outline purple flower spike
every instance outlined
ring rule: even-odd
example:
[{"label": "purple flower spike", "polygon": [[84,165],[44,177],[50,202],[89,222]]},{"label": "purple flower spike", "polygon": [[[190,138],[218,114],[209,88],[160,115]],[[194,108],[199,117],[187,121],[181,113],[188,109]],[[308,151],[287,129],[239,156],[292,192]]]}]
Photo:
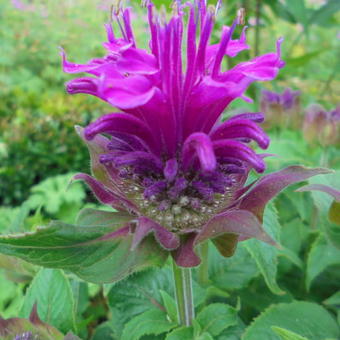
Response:
[{"label": "purple flower spike", "polygon": [[278,93],[265,90],[262,91],[261,104],[261,108],[265,115],[266,119],[265,125],[268,126],[291,127],[295,129],[301,129],[302,119],[300,104],[300,91],[294,91],[287,87],[282,93]]},{"label": "purple flower spike", "polygon": [[[140,49],[130,24],[130,10],[119,9],[115,15],[121,32],[114,32],[111,25],[106,25],[108,41],[104,43],[107,54],[103,57],[90,60],[87,64],[76,64],[68,61],[62,51],[62,62],[64,71],[70,73],[86,72],[90,75],[72,80],[66,85],[69,93],[86,93],[96,96],[117,108],[120,112],[104,115],[78,133],[90,149],[93,177],[83,174],[76,177],[85,181],[102,202],[120,210],[127,210],[131,215],[130,228],[127,237],[132,238],[132,252],[140,248],[152,232],[156,247],[169,250],[179,265],[189,267],[198,265],[201,261],[194,247],[210,238],[224,256],[232,255],[238,241],[253,237],[272,244],[273,240],[262,230],[262,216],[265,205],[286,186],[326,171],[322,169],[289,168],[277,173],[264,176],[258,182],[245,186],[250,171],[263,172],[266,166],[263,155],[256,153],[252,148],[252,141],[265,150],[271,141],[259,125],[264,119],[263,113],[241,113],[222,122],[220,116],[232,101],[238,98],[250,100],[244,93],[253,81],[268,81],[274,79],[284,64],[281,58],[280,46],[283,39],[278,39],[276,51],[243,62],[228,70],[222,68],[224,55],[233,57],[249,47],[246,42],[245,27],[239,38],[234,37],[234,29],[243,21],[239,18],[229,27],[223,27],[219,44],[211,44],[210,39],[217,12],[202,0],[183,4],[179,1],[174,5],[172,17],[167,21],[163,15],[157,13],[151,1],[146,1],[150,34],[149,50]],[[267,93],[268,100],[276,102],[281,100],[283,106],[290,107],[297,95],[289,90],[280,97],[272,93]],[[127,231],[125,226],[121,232],[124,236]],[[109,140],[100,134],[108,134]]]}]

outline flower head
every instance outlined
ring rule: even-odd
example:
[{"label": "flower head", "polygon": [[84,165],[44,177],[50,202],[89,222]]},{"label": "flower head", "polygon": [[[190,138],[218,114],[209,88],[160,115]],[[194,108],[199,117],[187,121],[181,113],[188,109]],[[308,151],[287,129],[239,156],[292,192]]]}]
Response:
[{"label": "flower head", "polygon": [[282,127],[286,127],[290,126],[296,129],[301,128],[302,118],[300,106],[300,91],[294,91],[287,87],[282,93],[278,93],[266,90],[262,90],[261,105],[261,109],[265,116],[265,125],[269,127],[274,125]]},{"label": "flower head", "polygon": [[339,133],[340,131],[340,106],[336,107],[335,109],[330,111],[326,111],[321,105],[317,104],[311,104],[306,110],[304,123],[303,126],[303,130],[305,139],[310,143],[318,143],[323,146],[325,146],[340,143]]},{"label": "flower head", "polygon": [[[171,251],[178,264],[182,266],[196,266],[200,261],[194,250],[195,245],[211,237],[223,255],[231,255],[238,240],[254,237],[274,243],[262,230],[261,221],[265,204],[285,186],[313,173],[298,167],[264,177],[249,190],[251,186],[244,187],[249,171],[253,169],[260,174],[265,170],[264,155],[258,154],[248,145],[253,140],[262,150],[268,147],[269,139],[259,125],[263,120],[262,113],[243,113],[222,122],[221,115],[230,102],[239,97],[248,100],[244,93],[252,82],[273,80],[284,63],[280,56],[280,39],[276,51],[239,64],[229,70],[222,70],[222,61],[225,55],[233,57],[243,50],[248,49],[244,29],[238,39],[233,39],[233,32],[241,19],[236,19],[230,28],[224,25],[219,44],[209,44],[215,18],[215,8],[208,7],[204,0],[197,0],[194,4],[174,2],[172,18],[168,21],[155,13],[152,2],[146,1],[150,32],[150,51],[138,48],[130,22],[130,9],[115,11],[115,18],[120,30],[120,38],[115,34],[111,25],[106,25],[108,41],[104,43],[107,53],[106,57],[94,59],[83,65],[69,62],[63,53],[63,69],[69,73],[87,72],[91,76],[74,79],[67,83],[67,91],[72,94],[85,93],[97,96],[120,110],[102,116],[83,130],[79,127],[78,132],[87,144],[91,152],[93,177],[86,174],[78,174],[75,178],[84,180],[92,189],[100,201],[117,209],[128,211],[131,215],[131,222],[114,235],[133,234],[132,249],[136,248],[150,232],[154,234],[155,239],[162,247]],[[110,137],[101,136],[102,132]]]}]

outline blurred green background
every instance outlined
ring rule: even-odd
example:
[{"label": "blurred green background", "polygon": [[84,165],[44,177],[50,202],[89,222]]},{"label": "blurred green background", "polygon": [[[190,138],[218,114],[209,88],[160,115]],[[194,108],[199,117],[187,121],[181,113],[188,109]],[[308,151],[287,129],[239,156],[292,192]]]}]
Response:
[{"label": "blurred green background", "polygon": [[[28,231],[55,218],[71,223],[81,207],[97,204],[81,184],[76,183],[66,190],[73,172],[89,172],[89,159],[87,151],[74,130],[74,125],[86,125],[100,115],[112,111],[111,107],[95,98],[83,95],[69,96],[64,89],[64,82],[72,78],[62,72],[58,46],[63,47],[67,52],[69,60],[81,63],[105,53],[101,44],[106,38],[103,24],[110,19],[110,8],[113,1],[97,0],[0,0],[0,222],[0,233]],[[217,42],[221,25],[230,25],[238,9],[244,7],[246,12],[247,40],[252,49],[242,52],[237,58],[225,60],[225,67],[229,67],[256,55],[275,50],[276,40],[281,36],[285,38],[282,48],[282,58],[287,63],[275,80],[269,83],[260,83],[252,85],[247,94],[255,101],[250,104],[237,99],[226,114],[236,112],[259,111],[263,106],[262,89],[282,93],[286,87],[300,91],[299,103],[288,113],[282,107],[266,105],[266,114],[271,118],[265,126],[273,141],[268,152],[280,156],[268,160],[269,172],[290,164],[303,164],[309,166],[323,165],[335,169],[340,169],[339,138],[328,144],[317,138],[308,140],[303,132],[303,123],[310,104],[317,103],[329,112],[340,106],[340,0],[223,0],[212,39]],[[0,316],[11,317],[18,315],[24,300],[25,291],[37,271],[37,268],[3,256],[0,260]],[[86,291],[76,316],[81,335],[85,338],[96,334],[95,327],[108,318],[107,305],[97,306],[103,297],[101,288],[89,285]],[[305,217],[304,224],[309,224],[314,204],[310,195],[300,195],[294,203],[287,198],[294,190],[290,190],[286,198],[282,197],[277,203],[283,224],[294,219],[294,208]],[[140,6],[140,0],[130,1],[136,13],[132,18],[138,42],[147,47],[147,29],[145,12]],[[307,261],[308,250],[317,237],[314,230],[303,229],[297,253],[303,261]],[[326,289],[309,300],[320,302],[336,291],[336,284],[333,276]],[[250,304],[245,312],[249,321],[257,312]],[[282,237],[289,243],[291,229],[287,226]],[[158,8],[163,5],[168,9],[171,1],[154,1]],[[276,118],[275,114],[286,115],[285,123]],[[338,121],[332,125],[336,134],[340,133]],[[284,274],[293,269],[285,263]],[[308,206],[303,213],[299,212],[302,206]],[[335,263],[327,262],[322,270]],[[304,273],[297,276],[304,281]],[[317,216],[311,220],[318,224]],[[304,292],[298,297],[306,297]]]}]

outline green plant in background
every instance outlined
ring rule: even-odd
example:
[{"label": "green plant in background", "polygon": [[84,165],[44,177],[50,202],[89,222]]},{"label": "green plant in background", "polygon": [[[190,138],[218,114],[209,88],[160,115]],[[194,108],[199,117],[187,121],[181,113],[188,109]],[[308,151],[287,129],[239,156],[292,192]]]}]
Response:
[{"label": "green plant in background", "polygon": [[[75,276],[69,269],[44,269],[7,255],[0,255],[0,318],[0,336],[14,317],[19,317],[15,334],[29,338],[36,332],[45,332],[28,320],[34,302],[38,303],[39,318],[56,328],[54,338],[67,339],[215,339],[219,340],[298,339],[337,339],[339,335],[339,267],[340,263],[339,228],[339,170],[333,174],[321,175],[306,181],[306,187],[292,186],[267,206],[264,215],[264,230],[280,244],[280,248],[274,248],[254,239],[240,242],[233,257],[224,259],[210,242],[201,251],[209,256],[208,262],[193,270],[193,291],[196,316],[192,327],[179,327],[173,288],[171,284],[171,264],[168,260],[163,266],[138,272],[117,283],[99,285],[86,283]],[[76,213],[81,207],[99,208],[85,202],[85,192],[78,183],[68,184],[72,174],[50,177],[71,170],[86,171],[89,167],[86,151],[73,132],[73,124],[86,124],[108,108],[85,98],[67,97],[59,92],[65,78],[59,74],[60,63],[54,50],[57,45],[64,45],[74,57],[84,61],[96,51],[99,27],[107,15],[101,8],[110,9],[110,2],[61,2],[57,4],[32,1],[28,11],[13,8],[11,3],[1,4],[1,26],[10,21],[13,30],[1,30],[1,37],[6,53],[0,57],[2,96],[0,107],[2,133],[0,143],[0,200],[8,205],[20,202],[21,206],[0,208],[0,233],[33,232],[53,218],[75,223]],[[297,39],[286,39],[282,56],[289,56],[287,65],[271,89],[278,93],[288,86],[301,90],[301,107],[317,102],[322,103],[329,112],[337,105],[337,52],[336,25],[339,21],[337,0],[324,3],[296,1],[239,1],[229,0],[222,8],[216,24],[220,27],[231,19],[237,8],[244,6],[250,25],[248,36],[256,38],[256,29],[251,25],[259,14],[258,40],[247,39],[249,44],[264,50],[279,32]],[[313,166],[328,163],[329,167],[339,169],[339,148],[335,145],[328,146],[327,151],[319,145],[308,146],[299,127],[275,128],[269,131],[272,142],[267,152],[279,155],[267,159],[268,172],[297,163]],[[233,113],[256,109],[259,103],[257,99],[252,105],[236,101],[230,106]],[[147,41],[141,12],[132,22],[139,27],[137,41]],[[105,212],[100,228],[106,229],[110,214]],[[79,38],[79,29],[89,46],[74,42]],[[253,86],[248,93],[260,95],[261,86]],[[64,31],[58,30],[60,18],[67,18]],[[88,225],[97,217],[88,210]],[[65,224],[63,228],[69,237],[73,227]],[[218,42],[219,37],[215,32],[211,41]],[[22,54],[16,53],[15,47],[22,47]],[[23,66],[11,68],[12,63]],[[66,334],[69,330],[78,335]],[[259,177],[252,173],[251,178]]]}]

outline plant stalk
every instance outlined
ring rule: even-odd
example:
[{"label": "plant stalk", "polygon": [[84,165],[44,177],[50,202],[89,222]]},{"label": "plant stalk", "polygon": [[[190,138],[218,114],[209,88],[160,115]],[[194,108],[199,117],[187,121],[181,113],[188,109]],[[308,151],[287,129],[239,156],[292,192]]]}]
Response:
[{"label": "plant stalk", "polygon": [[178,318],[179,323],[184,326],[191,326],[192,322],[194,318],[194,310],[192,286],[191,268],[183,268],[178,266],[173,259],[173,273],[175,288],[175,295],[177,308]]},{"label": "plant stalk", "polygon": [[197,275],[198,283],[203,287],[209,284],[208,265],[209,246],[209,242],[205,242],[200,245],[200,247],[201,263],[197,270]]},{"label": "plant stalk", "polygon": [[260,32],[261,28],[260,25],[261,16],[262,4],[262,0],[256,0],[255,17],[256,17],[255,22],[255,46],[254,53],[256,57],[259,53],[260,49]]}]

